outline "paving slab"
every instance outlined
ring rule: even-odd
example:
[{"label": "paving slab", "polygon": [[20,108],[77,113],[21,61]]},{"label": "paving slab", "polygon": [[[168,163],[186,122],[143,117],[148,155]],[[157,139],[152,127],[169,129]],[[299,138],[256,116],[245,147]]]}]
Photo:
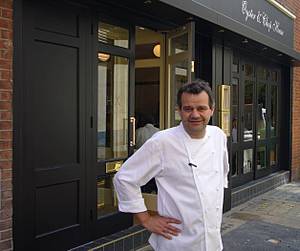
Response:
[{"label": "paving slab", "polygon": [[244,224],[228,233],[223,235],[223,239],[224,251],[269,251],[281,251],[285,250],[294,251],[300,251],[300,229],[298,229],[282,226],[283,225],[272,224],[260,221],[251,221]]}]

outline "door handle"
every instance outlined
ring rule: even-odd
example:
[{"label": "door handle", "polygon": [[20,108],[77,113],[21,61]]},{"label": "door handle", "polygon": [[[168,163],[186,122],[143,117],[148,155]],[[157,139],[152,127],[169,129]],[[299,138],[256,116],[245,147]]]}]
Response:
[{"label": "door handle", "polygon": [[132,130],[132,137],[130,141],[130,147],[132,147],[136,145],[136,135],[135,131],[136,131],[135,129],[136,125],[136,121],[135,117],[130,117],[130,122]]}]

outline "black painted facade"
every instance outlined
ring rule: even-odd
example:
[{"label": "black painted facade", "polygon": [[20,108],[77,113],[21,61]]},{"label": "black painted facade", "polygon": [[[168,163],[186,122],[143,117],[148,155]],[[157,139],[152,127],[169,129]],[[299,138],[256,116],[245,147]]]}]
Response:
[{"label": "black painted facade", "polygon": [[[229,9],[230,4],[218,5],[219,1],[191,1],[183,8],[182,1],[74,1],[52,1],[16,0],[14,10],[14,49],[14,118],[15,122],[14,153],[14,244],[15,250],[64,250],[116,232],[132,225],[132,216],[115,212],[101,217],[97,217],[97,179],[110,177],[106,169],[108,162],[126,159],[126,156],[98,160],[97,155],[98,91],[97,52],[102,52],[128,59],[128,118],[135,116],[135,65],[136,27],[145,27],[167,37],[169,32],[188,23],[193,22],[191,52],[191,59],[195,62],[192,78],[201,78],[210,82],[218,100],[218,85],[227,84],[231,87],[232,92],[238,80],[237,100],[230,100],[231,110],[234,105],[242,108],[236,113],[238,121],[238,141],[234,143],[231,133],[227,139],[231,165],[230,188],[225,191],[225,210],[231,210],[231,189],[279,170],[290,170],[291,87],[292,57],[298,61],[299,57],[292,47],[293,35],[293,22],[282,13],[264,1],[254,6],[255,12],[259,9],[265,10],[280,23],[285,36],[284,42],[278,39],[279,28],[268,37],[263,34],[265,27],[243,24],[244,16],[241,11],[233,24],[227,17],[238,12],[243,1],[233,0],[235,8]],[[128,30],[129,38],[128,48],[122,48],[100,43],[97,38],[99,21],[119,26]],[[253,166],[261,157],[256,149],[265,149],[266,164],[271,168],[262,169],[252,166],[251,172],[243,173],[245,154],[246,149],[252,149],[251,161]],[[266,127],[264,138],[258,137],[260,129],[255,122],[260,111],[259,94],[264,95]],[[251,115],[252,113],[251,141],[244,141],[246,124],[247,104],[250,96],[245,94],[250,87],[252,98]],[[128,156],[134,152],[134,146],[130,145],[134,129],[128,120]],[[276,115],[270,113],[274,105],[270,97],[276,89]],[[276,163],[271,162],[271,150],[276,146]],[[271,126],[272,116],[276,116],[276,126],[277,134],[272,135],[275,128]],[[220,125],[220,119],[216,112],[211,124]],[[259,74],[261,69],[267,70],[269,75]],[[245,71],[247,67],[251,68],[250,73]],[[164,121],[164,129],[169,124]],[[232,112],[230,122],[234,119]]]}]

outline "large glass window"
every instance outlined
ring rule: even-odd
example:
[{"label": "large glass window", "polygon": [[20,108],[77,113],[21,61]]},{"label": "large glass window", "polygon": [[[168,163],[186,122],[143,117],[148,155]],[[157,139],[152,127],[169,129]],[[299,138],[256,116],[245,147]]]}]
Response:
[{"label": "large glass window", "polygon": [[238,174],[238,152],[233,152],[232,155],[231,170],[231,175],[233,176],[237,176]]},{"label": "large glass window", "polygon": [[169,55],[173,55],[188,51],[188,33],[184,33],[184,34],[177,36],[174,37],[170,39],[169,54]]},{"label": "large glass window", "polygon": [[271,144],[270,147],[270,166],[276,166],[277,164],[277,144]]},{"label": "large glass window", "polygon": [[239,120],[238,122],[239,114],[239,79],[235,78],[233,78],[232,81],[232,126],[232,133],[231,131],[232,141],[233,143],[237,143],[239,139],[238,136],[238,130]]},{"label": "large glass window", "polygon": [[256,161],[256,165],[258,170],[261,169],[265,168],[267,167],[266,162],[266,148],[265,146],[261,146],[257,148]]},{"label": "large glass window", "polygon": [[245,174],[251,172],[253,167],[253,149],[245,149],[243,152],[243,166],[242,173]]},{"label": "large glass window", "polygon": [[275,85],[271,85],[271,119],[270,124],[271,136],[274,137],[277,135],[277,125],[278,121],[277,120],[278,98],[277,99],[278,91],[278,87]]},{"label": "large glass window", "polygon": [[[127,58],[107,54],[99,52],[98,55],[98,112],[97,141],[97,159],[104,159],[127,157],[128,153],[128,79],[129,63]],[[104,58],[103,55],[107,55]]]},{"label": "large glass window", "polygon": [[245,64],[244,68],[245,66],[245,76],[248,77],[253,77],[254,73],[254,65],[252,64]]},{"label": "large glass window", "polygon": [[181,119],[178,112],[176,108],[176,100],[177,96],[176,94],[182,85],[186,83],[188,80],[188,61],[186,60],[184,60],[180,62],[175,63],[177,64],[170,65],[172,74],[169,75],[173,76],[173,80],[172,82],[174,85],[172,101],[173,103],[174,121],[174,125],[178,125],[180,123]]},{"label": "large glass window", "polygon": [[262,83],[258,83],[257,88],[257,117],[256,121],[257,125],[257,139],[260,140],[265,139],[266,137],[266,122],[267,118],[266,113],[267,115],[266,100],[266,84]]},{"label": "large glass window", "polygon": [[239,59],[237,57],[233,57],[232,68],[232,72],[237,73],[239,73]]},{"label": "large glass window", "polygon": [[97,217],[99,218],[108,214],[117,212],[118,210],[117,205],[118,205],[117,201],[117,197],[113,186],[113,176],[109,176],[105,177],[99,177],[97,180]]},{"label": "large glass window", "polygon": [[98,40],[99,42],[108,44],[125,48],[129,48],[129,33],[128,29],[123,28],[115,25],[113,25],[106,23],[100,21],[98,24]]},{"label": "large glass window", "polygon": [[252,141],[253,139],[253,91],[254,83],[253,81],[245,80],[245,84],[244,103],[244,141]]}]

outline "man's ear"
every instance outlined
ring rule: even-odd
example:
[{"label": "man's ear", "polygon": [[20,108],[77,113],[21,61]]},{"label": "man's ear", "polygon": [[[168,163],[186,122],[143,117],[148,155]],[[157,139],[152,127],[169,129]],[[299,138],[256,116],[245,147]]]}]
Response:
[{"label": "man's ear", "polygon": [[213,116],[215,110],[215,106],[212,106],[211,111],[211,116]]}]

